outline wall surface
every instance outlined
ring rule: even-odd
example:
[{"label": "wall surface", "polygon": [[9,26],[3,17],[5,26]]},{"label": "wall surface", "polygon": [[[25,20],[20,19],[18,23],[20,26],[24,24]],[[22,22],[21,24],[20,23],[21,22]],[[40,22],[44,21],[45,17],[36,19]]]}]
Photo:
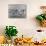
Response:
[{"label": "wall surface", "polygon": [[[35,17],[36,15],[41,13],[40,6],[45,5],[46,5],[46,0],[0,0],[0,34],[4,34],[4,29],[6,25],[15,25],[17,27],[18,31],[19,31],[18,36],[21,36],[23,33],[24,36],[28,36],[28,37],[32,35],[32,34],[36,34],[36,29],[42,29],[46,30],[45,28],[40,27],[36,21]],[[8,18],[8,4],[26,4],[27,6],[27,18],[23,19],[20,18],[19,20],[18,18],[12,19]],[[40,32],[40,34],[41,34],[41,33]],[[40,35],[40,37],[41,37],[41,36]]]}]

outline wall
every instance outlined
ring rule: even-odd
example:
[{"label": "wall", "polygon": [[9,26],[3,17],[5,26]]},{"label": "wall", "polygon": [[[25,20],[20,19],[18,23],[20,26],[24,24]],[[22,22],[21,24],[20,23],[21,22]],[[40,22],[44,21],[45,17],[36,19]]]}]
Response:
[{"label": "wall", "polygon": [[[4,29],[6,25],[15,25],[17,27],[18,31],[19,31],[18,36],[21,36],[23,34],[25,36],[31,36],[31,34],[35,33],[36,33],[36,29],[42,29],[46,30],[45,28],[43,28],[39,27],[38,23],[36,22],[35,17],[36,15],[41,13],[40,6],[45,5],[46,5],[46,0],[0,0],[0,34],[4,34]],[[9,19],[8,16],[8,4],[26,4],[27,6],[27,18],[23,19],[15,19],[17,18],[13,19]],[[34,33],[32,33],[32,32],[33,32]]]}]

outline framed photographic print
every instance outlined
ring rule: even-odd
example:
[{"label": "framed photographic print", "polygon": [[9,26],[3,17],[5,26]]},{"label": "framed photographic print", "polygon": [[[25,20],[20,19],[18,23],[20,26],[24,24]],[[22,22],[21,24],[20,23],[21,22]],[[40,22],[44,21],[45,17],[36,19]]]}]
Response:
[{"label": "framed photographic print", "polygon": [[26,18],[27,7],[26,4],[9,4],[8,7],[8,17],[11,18]]}]

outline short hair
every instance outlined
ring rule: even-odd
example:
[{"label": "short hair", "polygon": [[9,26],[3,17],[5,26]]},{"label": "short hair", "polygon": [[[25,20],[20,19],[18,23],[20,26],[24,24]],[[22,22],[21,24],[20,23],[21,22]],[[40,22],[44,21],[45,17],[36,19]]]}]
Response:
[{"label": "short hair", "polygon": [[40,6],[40,9],[46,9],[46,6]]}]

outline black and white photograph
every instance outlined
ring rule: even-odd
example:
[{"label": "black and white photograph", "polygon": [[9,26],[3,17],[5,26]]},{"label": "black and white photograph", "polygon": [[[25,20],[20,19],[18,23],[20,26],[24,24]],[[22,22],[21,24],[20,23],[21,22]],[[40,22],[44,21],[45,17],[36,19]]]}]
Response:
[{"label": "black and white photograph", "polygon": [[26,4],[9,4],[8,7],[8,17],[11,18],[26,18],[27,7]]}]

